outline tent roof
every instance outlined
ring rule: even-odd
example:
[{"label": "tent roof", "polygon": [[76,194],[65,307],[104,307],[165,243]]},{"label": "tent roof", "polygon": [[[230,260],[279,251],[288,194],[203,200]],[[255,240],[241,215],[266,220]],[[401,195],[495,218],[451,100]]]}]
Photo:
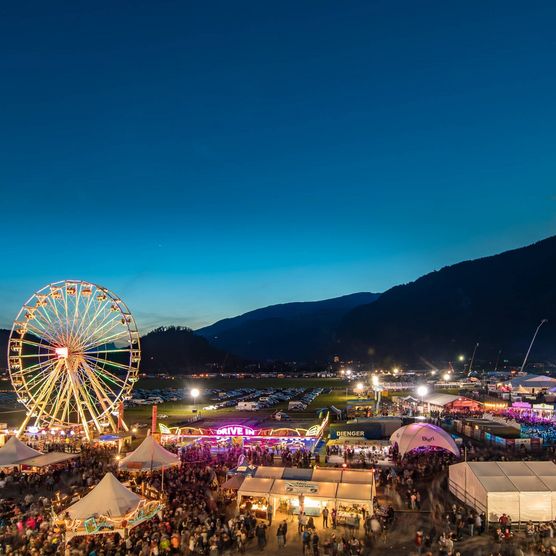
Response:
[{"label": "tent roof", "polygon": [[518,376],[514,378],[509,382],[513,389],[522,386],[525,388],[547,388],[556,387],[556,379],[543,375],[528,374],[523,376]]},{"label": "tent roof", "polygon": [[49,452],[44,454],[40,455],[21,461],[19,465],[23,465],[35,467],[44,467],[79,457],[77,454],[73,454],[61,452]]},{"label": "tent roof", "polygon": [[238,490],[242,485],[246,476],[237,474],[231,477],[222,484],[220,488],[225,489]]},{"label": "tent roof", "polygon": [[349,483],[361,485],[372,485],[374,481],[374,474],[372,471],[360,470],[347,470],[347,469],[343,471],[342,476],[341,483]]},{"label": "tent roof", "polygon": [[266,466],[258,467],[254,474],[255,477],[266,478],[282,478],[284,471],[283,467]]},{"label": "tent roof", "polygon": [[13,436],[9,438],[4,446],[0,448],[0,466],[6,466],[17,465],[24,460],[42,455],[42,453],[29,447],[16,437]]},{"label": "tent roof", "polygon": [[178,456],[162,447],[150,434],[144,440],[134,451],[129,454],[119,463],[119,467],[127,470],[144,471],[148,471],[179,464],[180,461]]},{"label": "tent roof", "polygon": [[261,496],[268,495],[273,485],[274,479],[268,478],[246,477],[241,486],[238,494],[245,495]]},{"label": "tent roof", "polygon": [[423,397],[424,402],[429,403],[434,405],[443,406],[458,400],[462,398],[462,396],[453,395],[449,394],[437,393],[433,392]]},{"label": "tent roof", "polygon": [[450,468],[466,468],[475,475],[487,492],[544,492],[551,491],[556,492],[556,465],[552,462],[493,462],[463,462],[454,465]]},{"label": "tent roof", "polygon": [[442,448],[453,453],[454,455],[459,456],[460,452],[451,435],[439,427],[428,423],[413,423],[400,428],[391,435],[390,442],[398,444],[399,451],[402,456],[406,453],[418,448],[431,447],[435,447]]},{"label": "tent roof", "polygon": [[121,484],[112,473],[107,473],[101,481],[85,496],[73,505],[69,507],[66,511],[72,519],[86,519],[94,515],[109,515],[114,518],[124,516],[136,509],[141,499],[142,498]]},{"label": "tent roof", "polygon": [[312,480],[316,481],[335,482],[341,482],[342,478],[342,474],[343,470],[340,468],[337,469],[333,468],[314,468],[312,476]]},{"label": "tent roof", "polygon": [[340,483],[338,486],[336,497],[341,500],[372,502],[372,484],[360,484]]},{"label": "tent roof", "polygon": [[551,461],[539,461],[537,462],[527,462],[525,463],[533,473],[544,478],[549,476],[556,477],[556,465]]},{"label": "tent roof", "polygon": [[297,468],[292,467],[288,468],[284,468],[284,471],[282,475],[282,479],[299,480],[311,480],[313,471],[311,468],[305,469],[307,468]]}]

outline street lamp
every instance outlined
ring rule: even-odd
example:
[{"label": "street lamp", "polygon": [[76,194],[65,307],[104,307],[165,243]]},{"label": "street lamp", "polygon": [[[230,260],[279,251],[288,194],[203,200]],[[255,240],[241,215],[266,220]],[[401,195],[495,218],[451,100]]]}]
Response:
[{"label": "street lamp", "polygon": [[465,360],[465,356],[461,354],[458,357],[458,361],[463,362]]},{"label": "street lamp", "polygon": [[423,413],[424,415],[424,398],[428,393],[428,387],[424,385],[420,385],[422,386],[418,386],[417,391],[418,396],[421,398],[421,404]]},{"label": "street lamp", "polygon": [[196,400],[197,398],[200,394],[200,392],[198,388],[193,388],[191,391],[191,395],[194,401],[194,408],[196,412]]},{"label": "street lamp", "polygon": [[443,374],[443,379],[446,383],[447,382],[449,381],[451,377],[450,373],[447,372]]},{"label": "street lamp", "polygon": [[381,393],[380,380],[378,375],[372,375],[371,380],[373,390],[376,403],[376,411],[378,412],[380,405],[381,397]]}]

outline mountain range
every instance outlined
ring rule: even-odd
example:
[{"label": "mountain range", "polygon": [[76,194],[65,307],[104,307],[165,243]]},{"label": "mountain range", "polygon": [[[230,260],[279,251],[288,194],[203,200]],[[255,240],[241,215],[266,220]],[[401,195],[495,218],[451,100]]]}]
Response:
[{"label": "mountain range", "polygon": [[221,320],[214,324],[194,331],[219,348],[251,360],[284,360],[289,361],[326,360],[337,329],[342,319],[354,308],[372,303],[377,300],[380,294],[363,292],[320,301],[287,303],[274,305],[248,312],[239,316]]},{"label": "mountain range", "polygon": [[469,354],[478,342],[480,358],[494,360],[500,350],[502,357],[517,362],[523,358],[536,327],[543,318],[548,319],[537,339],[532,354],[537,360],[556,360],[556,291],[553,278],[556,272],[556,235],[529,246],[509,251],[496,255],[456,264],[428,274],[411,283],[394,287],[382,294],[376,302],[355,308],[344,317],[337,330],[336,350],[350,357],[380,361],[405,361],[416,364],[434,360],[453,360],[457,353]]},{"label": "mountain range", "polygon": [[523,358],[535,328],[544,317],[548,319],[536,341],[532,356],[549,362],[556,359],[556,289],[553,284],[553,277],[556,272],[556,235],[528,246],[496,255],[459,263],[427,274],[411,283],[396,286],[381,294],[358,294],[321,302],[279,305],[257,310],[231,319],[225,319],[195,332],[217,346],[248,359],[272,358],[302,361],[326,361],[336,354],[347,360],[353,359],[380,364],[404,364],[420,366],[450,362],[460,353],[469,357],[475,345],[479,343],[478,358],[493,361],[500,356],[517,364]]},{"label": "mountain range", "polygon": [[[220,321],[196,331],[179,327],[164,327],[151,332],[142,337],[142,369],[149,371],[190,372],[215,364],[222,368],[237,368],[249,363],[272,360],[315,363],[329,361],[336,353],[346,360],[354,359],[379,364],[403,364],[420,366],[453,360],[459,352],[469,356],[475,345],[479,342],[478,357],[483,360],[495,360],[499,355],[515,363],[522,359],[536,327],[543,318],[548,319],[538,336],[531,356],[531,360],[556,361],[556,289],[553,283],[556,272],[556,235],[531,245],[492,256],[459,263],[427,274],[411,283],[396,286],[383,293],[357,293],[327,300],[273,305]],[[4,366],[8,332],[0,329],[0,367]]]}]

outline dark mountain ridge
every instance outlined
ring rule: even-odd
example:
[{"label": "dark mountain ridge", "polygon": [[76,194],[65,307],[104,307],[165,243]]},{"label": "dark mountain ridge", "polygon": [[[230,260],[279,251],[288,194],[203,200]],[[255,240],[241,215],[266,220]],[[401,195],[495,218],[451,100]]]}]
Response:
[{"label": "dark mountain ridge", "polygon": [[394,287],[382,294],[376,302],[355,308],[344,317],[338,329],[337,343],[329,352],[338,351],[346,356],[381,362],[403,360],[413,364],[433,360],[453,360],[458,352],[469,354],[476,342],[481,343],[478,350],[480,358],[495,358],[499,349],[506,358],[523,358],[535,328],[543,317],[549,319],[535,343],[534,354],[535,358],[556,359],[556,290],[553,277],[556,270],[556,235],[528,246],[496,255],[459,263],[428,274],[411,283]]},{"label": "dark mountain ridge", "polygon": [[239,316],[222,320],[210,326],[197,330],[196,334],[201,335],[217,347],[245,358],[257,360],[308,361],[326,359],[328,350],[333,340],[335,330],[344,315],[355,307],[375,301],[380,294],[361,292],[326,300],[307,302],[296,302],[274,305],[248,312]]}]

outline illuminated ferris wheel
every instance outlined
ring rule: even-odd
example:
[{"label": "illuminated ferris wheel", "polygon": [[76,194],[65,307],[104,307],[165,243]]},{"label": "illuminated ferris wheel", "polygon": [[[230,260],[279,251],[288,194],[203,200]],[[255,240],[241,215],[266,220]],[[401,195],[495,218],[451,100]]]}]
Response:
[{"label": "illuminated ferris wheel", "polygon": [[118,410],[121,402],[128,397],[138,375],[140,359],[140,341],[136,323],[124,302],[106,288],[85,281],[67,280],[50,284],[33,294],[20,311],[14,323],[9,340],[8,361],[11,380],[19,400],[26,408],[26,416],[19,430],[20,435],[31,423],[36,427],[68,427],[81,428],[88,439],[94,431],[117,430]]}]

